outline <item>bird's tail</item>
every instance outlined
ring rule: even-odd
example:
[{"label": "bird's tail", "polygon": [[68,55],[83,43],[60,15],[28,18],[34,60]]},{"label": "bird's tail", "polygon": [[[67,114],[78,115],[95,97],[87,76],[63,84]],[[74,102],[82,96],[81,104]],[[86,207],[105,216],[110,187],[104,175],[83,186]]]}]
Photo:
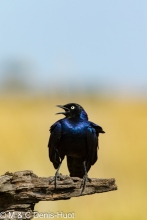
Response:
[{"label": "bird's tail", "polygon": [[69,172],[71,177],[76,177],[83,178],[84,174],[85,174],[84,170],[83,161],[82,162],[81,158],[75,158],[68,156],[67,157],[67,164]]}]

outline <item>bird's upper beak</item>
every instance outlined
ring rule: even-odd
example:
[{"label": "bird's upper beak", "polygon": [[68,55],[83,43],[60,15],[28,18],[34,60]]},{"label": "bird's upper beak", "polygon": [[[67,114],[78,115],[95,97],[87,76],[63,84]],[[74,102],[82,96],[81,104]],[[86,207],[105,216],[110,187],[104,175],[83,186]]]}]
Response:
[{"label": "bird's upper beak", "polygon": [[70,110],[66,107],[61,105],[57,105],[57,107],[59,107],[65,110],[65,112],[60,112],[55,114],[64,114],[66,117],[66,115],[69,111]]}]

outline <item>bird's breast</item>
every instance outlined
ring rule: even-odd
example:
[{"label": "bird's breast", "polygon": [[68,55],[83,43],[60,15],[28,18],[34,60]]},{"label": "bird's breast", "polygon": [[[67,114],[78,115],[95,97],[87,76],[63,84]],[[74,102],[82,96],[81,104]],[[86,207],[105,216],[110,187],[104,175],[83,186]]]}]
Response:
[{"label": "bird's breast", "polygon": [[[84,156],[87,154],[86,141],[86,134],[87,126],[84,124],[81,123],[77,124],[73,124],[75,125],[67,124],[63,125],[62,134],[59,145],[59,150],[61,150],[66,155],[75,157],[79,157]],[[79,153],[80,151],[80,155]]]},{"label": "bird's breast", "polygon": [[84,123],[73,123],[75,124],[69,123],[65,123],[65,125],[63,125],[63,129],[62,130],[64,135],[66,135],[72,138],[79,137],[83,136],[82,137],[86,135],[87,125]]}]

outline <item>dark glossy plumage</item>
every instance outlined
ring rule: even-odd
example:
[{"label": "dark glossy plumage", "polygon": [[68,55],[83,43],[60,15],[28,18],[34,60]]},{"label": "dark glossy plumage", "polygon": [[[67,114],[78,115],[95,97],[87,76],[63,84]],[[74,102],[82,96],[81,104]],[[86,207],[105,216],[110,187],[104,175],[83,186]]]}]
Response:
[{"label": "dark glossy plumage", "polygon": [[[61,112],[57,114],[64,114],[65,118],[61,119],[52,125],[50,129],[51,134],[48,145],[49,149],[49,157],[54,166],[57,171],[55,177],[57,177],[59,168],[65,156],[67,156],[67,164],[70,176],[83,178],[87,173],[91,167],[97,161],[98,139],[99,133],[104,133],[103,129],[98,125],[92,122],[88,121],[88,116],[84,109],[79,105],[75,103],[70,103],[63,106],[57,106],[63,108],[66,112]],[[56,183],[56,178],[55,181]]]}]

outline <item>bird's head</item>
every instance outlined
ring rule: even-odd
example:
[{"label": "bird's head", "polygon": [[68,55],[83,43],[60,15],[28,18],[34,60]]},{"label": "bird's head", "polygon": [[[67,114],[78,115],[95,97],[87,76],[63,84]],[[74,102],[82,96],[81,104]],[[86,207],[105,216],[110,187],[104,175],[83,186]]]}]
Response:
[{"label": "bird's head", "polygon": [[68,103],[70,104],[62,105],[57,105],[57,107],[59,107],[65,110],[65,112],[60,112],[55,114],[62,114],[66,116],[68,118],[76,117],[80,117],[82,119],[87,119],[88,121],[88,117],[87,114],[83,108],[83,107],[78,104],[74,103]]}]

